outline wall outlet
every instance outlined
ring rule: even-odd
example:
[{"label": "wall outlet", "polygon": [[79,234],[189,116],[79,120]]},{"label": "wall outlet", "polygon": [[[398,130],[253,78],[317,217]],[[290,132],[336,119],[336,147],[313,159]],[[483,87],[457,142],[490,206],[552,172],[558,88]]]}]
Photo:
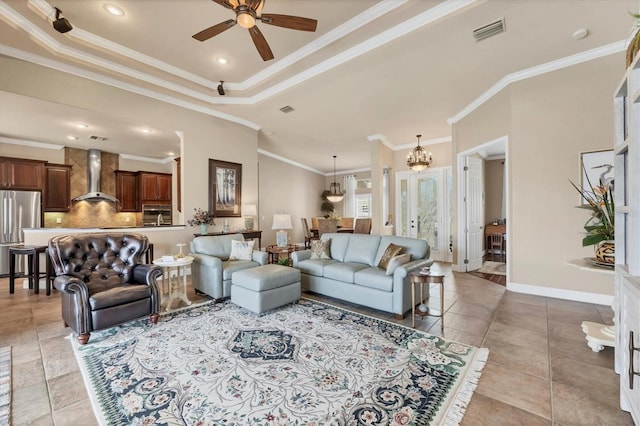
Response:
[{"label": "wall outlet", "polygon": [[62,218],[58,217],[56,219],[56,224],[61,224],[62,222]]}]

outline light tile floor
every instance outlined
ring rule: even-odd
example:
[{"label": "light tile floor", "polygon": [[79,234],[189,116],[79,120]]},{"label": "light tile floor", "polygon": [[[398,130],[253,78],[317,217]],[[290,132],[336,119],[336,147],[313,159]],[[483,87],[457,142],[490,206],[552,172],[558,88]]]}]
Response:
[{"label": "light tile floor", "polygon": [[[462,425],[633,425],[630,415],[619,408],[619,377],[613,370],[613,348],[598,353],[592,352],[587,346],[579,324],[584,320],[612,323],[612,312],[610,307],[514,293],[502,286],[469,274],[453,273],[447,265],[440,265],[446,274],[444,329],[437,318],[428,317],[416,321],[416,328],[457,341],[490,349],[489,358],[463,420]],[[56,291],[48,298],[43,291],[37,295],[19,287],[14,295],[8,293],[8,279],[0,279],[0,346],[11,345],[13,349],[13,382],[12,425],[91,425],[96,423],[70,342],[66,338],[71,330],[64,328],[60,317],[60,298]],[[411,326],[411,317],[398,322],[392,315],[308,293],[306,296],[373,316]],[[439,307],[437,285],[433,286],[430,306]],[[197,302],[206,299],[190,291],[190,299]]]}]

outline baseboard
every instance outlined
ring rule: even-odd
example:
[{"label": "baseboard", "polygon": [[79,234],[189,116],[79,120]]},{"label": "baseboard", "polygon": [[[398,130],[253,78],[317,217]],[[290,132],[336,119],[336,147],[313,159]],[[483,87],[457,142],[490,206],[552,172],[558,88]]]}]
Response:
[{"label": "baseboard", "polygon": [[514,283],[508,281],[506,286],[508,290],[520,293],[535,295],[582,302],[610,306],[612,305],[614,296],[610,295],[562,289]]}]

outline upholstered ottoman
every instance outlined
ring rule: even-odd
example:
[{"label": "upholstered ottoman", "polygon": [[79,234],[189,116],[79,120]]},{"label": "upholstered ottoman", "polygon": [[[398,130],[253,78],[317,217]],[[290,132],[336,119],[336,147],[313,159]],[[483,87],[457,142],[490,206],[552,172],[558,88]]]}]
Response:
[{"label": "upholstered ottoman", "polygon": [[272,264],[237,271],[232,275],[231,296],[231,301],[236,304],[258,314],[299,300],[301,294],[300,271],[294,268]]}]

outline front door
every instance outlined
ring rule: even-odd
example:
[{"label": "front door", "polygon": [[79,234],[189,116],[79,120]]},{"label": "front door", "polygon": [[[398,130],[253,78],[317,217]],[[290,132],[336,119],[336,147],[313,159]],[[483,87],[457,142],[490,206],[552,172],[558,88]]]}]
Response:
[{"label": "front door", "polygon": [[450,229],[451,213],[450,209],[451,195],[451,168],[438,168],[419,173],[407,172],[401,172],[397,174],[397,199],[399,204],[395,210],[399,212],[396,225],[399,235],[427,240],[430,246],[432,259],[436,261],[452,262],[450,239]]}]

